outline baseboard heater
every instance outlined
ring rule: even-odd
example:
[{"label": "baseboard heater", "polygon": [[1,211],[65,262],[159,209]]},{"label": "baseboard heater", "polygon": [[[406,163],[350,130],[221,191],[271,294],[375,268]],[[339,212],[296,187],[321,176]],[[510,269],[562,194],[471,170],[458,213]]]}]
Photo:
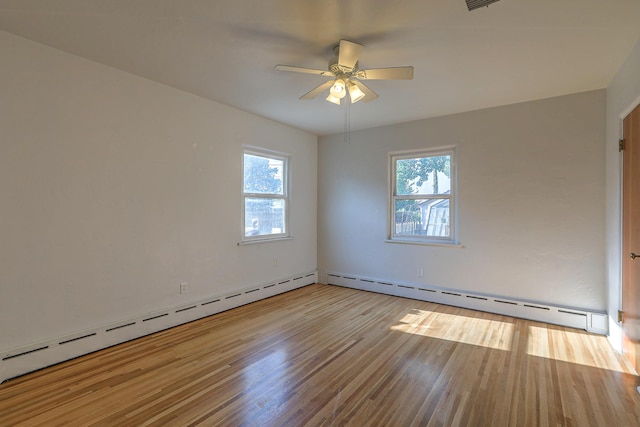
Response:
[{"label": "baseboard heater", "polygon": [[246,288],[225,294],[212,296],[177,306],[167,308],[110,324],[85,330],[25,346],[0,352],[0,383],[12,378],[58,363],[99,350],[195,320],[318,282],[318,271],[313,271]]},{"label": "baseboard heater", "polygon": [[552,305],[510,298],[468,292],[409,283],[402,283],[382,279],[332,272],[328,272],[324,281],[329,284],[431,302],[537,321],[585,330],[593,333],[606,335],[608,331],[607,313]]}]

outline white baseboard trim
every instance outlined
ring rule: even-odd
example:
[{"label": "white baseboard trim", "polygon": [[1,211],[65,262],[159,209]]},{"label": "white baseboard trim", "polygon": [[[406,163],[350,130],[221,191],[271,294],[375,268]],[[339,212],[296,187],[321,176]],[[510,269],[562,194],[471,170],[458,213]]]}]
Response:
[{"label": "white baseboard trim", "polygon": [[431,302],[492,313],[537,321],[585,330],[597,334],[606,335],[608,331],[608,318],[606,313],[553,305],[504,297],[469,292],[423,285],[393,281],[334,272],[329,272],[321,276],[324,283],[396,296]]},{"label": "white baseboard trim", "polygon": [[12,378],[86,354],[195,320],[318,282],[318,271],[313,271],[266,283],[252,286],[226,294],[212,296],[188,303],[159,310],[98,327],[88,329],[13,349],[0,351],[0,383]]}]

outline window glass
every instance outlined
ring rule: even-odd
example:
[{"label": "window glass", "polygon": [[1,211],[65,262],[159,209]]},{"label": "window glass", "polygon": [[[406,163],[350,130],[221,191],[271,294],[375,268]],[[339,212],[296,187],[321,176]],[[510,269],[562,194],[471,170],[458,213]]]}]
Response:
[{"label": "window glass", "polygon": [[284,195],[283,177],[284,175],[284,160],[264,157],[245,153],[244,158],[244,189],[245,193],[275,194]]},{"label": "window glass", "polygon": [[447,155],[441,156],[421,157],[405,159],[397,159],[396,168],[397,177],[396,182],[398,195],[423,194],[440,194],[447,193],[450,189],[450,180],[451,156]]},{"label": "window glass", "polygon": [[286,229],[285,224],[285,205],[284,200],[280,199],[245,197],[245,236],[260,236],[284,233]]}]

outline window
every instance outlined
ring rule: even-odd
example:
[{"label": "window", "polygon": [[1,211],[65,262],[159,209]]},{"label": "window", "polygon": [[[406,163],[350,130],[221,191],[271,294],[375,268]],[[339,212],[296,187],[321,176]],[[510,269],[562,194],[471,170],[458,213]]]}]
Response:
[{"label": "window", "polygon": [[420,243],[455,243],[455,149],[442,149],[407,153],[391,154],[391,178],[390,237],[391,241],[402,241]]},{"label": "window", "polygon": [[243,241],[252,241],[288,237],[288,157],[257,150],[244,150],[243,173]]}]

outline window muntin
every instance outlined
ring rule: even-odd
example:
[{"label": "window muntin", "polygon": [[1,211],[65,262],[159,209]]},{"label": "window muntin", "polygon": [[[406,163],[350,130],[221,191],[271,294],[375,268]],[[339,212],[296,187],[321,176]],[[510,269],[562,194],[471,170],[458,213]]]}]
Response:
[{"label": "window muntin", "polygon": [[391,172],[390,239],[396,241],[447,243],[455,243],[455,217],[454,213],[455,193],[455,152],[453,149],[427,150],[418,152],[391,154]]},{"label": "window muntin", "polygon": [[288,196],[287,192],[288,180],[288,158],[282,155],[254,150],[244,150],[243,157],[243,241],[248,241],[270,239],[288,236]]}]

